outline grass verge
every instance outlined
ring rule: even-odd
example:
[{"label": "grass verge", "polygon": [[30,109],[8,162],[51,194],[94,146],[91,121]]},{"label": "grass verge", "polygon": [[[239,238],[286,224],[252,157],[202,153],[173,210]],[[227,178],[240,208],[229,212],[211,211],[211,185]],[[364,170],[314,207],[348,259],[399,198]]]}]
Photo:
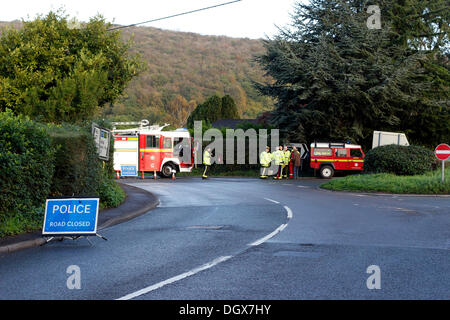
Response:
[{"label": "grass verge", "polygon": [[420,175],[410,176],[397,176],[393,174],[382,173],[380,174],[368,174],[354,175],[332,180],[326,183],[321,185],[321,188],[337,191],[377,192],[404,194],[450,194],[450,168],[445,168],[445,183],[441,183],[441,169]]}]

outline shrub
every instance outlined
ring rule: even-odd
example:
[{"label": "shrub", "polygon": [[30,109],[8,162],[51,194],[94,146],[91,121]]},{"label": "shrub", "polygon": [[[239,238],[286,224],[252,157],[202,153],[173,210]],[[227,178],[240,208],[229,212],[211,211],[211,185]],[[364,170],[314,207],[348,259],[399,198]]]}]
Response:
[{"label": "shrub", "polygon": [[434,155],[432,151],[420,146],[409,146],[387,145],[385,146],[377,147],[369,151],[366,155],[364,162],[364,172],[369,173],[392,173],[398,175],[417,175],[432,170],[435,159]]},{"label": "shrub", "polygon": [[103,175],[99,188],[98,192],[101,200],[100,205],[101,203],[101,208],[110,208],[119,206],[124,200],[126,196],[125,192],[122,189],[119,184],[112,179],[106,175]]},{"label": "shrub", "polygon": [[45,126],[32,121],[28,117],[20,116],[15,116],[9,111],[0,113],[0,214],[8,212],[23,212],[29,210],[33,207],[40,207],[44,202],[50,190],[51,182],[54,170],[53,162],[55,151],[47,134]]},{"label": "shrub", "polygon": [[89,131],[81,127],[66,124],[62,126],[54,126],[49,129],[49,133],[54,147],[56,149],[55,162],[55,170],[51,186],[51,196],[92,196],[97,195],[102,177],[102,167],[97,155],[95,144]]}]

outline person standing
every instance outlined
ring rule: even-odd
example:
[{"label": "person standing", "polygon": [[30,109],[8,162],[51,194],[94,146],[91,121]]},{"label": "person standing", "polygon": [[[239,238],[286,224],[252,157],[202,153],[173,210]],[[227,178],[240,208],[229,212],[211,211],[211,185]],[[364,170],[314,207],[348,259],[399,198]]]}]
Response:
[{"label": "person standing", "polygon": [[265,151],[263,151],[260,155],[260,163],[262,167],[262,172],[260,176],[260,178],[265,179],[269,176],[266,175],[272,159],[270,151],[270,147],[267,146]]},{"label": "person standing", "polygon": [[279,166],[278,167],[278,169],[277,176],[273,178],[276,179],[282,179],[283,160],[283,147],[279,145],[278,150],[276,150],[273,154],[273,158],[275,161],[275,165]]},{"label": "person standing", "polygon": [[301,164],[301,156],[297,148],[294,145],[291,158],[293,163],[293,179],[297,179],[298,177],[299,168]]},{"label": "person standing", "polygon": [[211,164],[211,148],[208,147],[205,151],[203,155],[204,172],[202,176],[202,179],[206,179],[208,178],[207,173]]},{"label": "person standing", "polygon": [[289,165],[291,154],[291,152],[289,151],[287,146],[285,144],[283,154],[283,173],[282,178],[288,178],[289,170]]}]

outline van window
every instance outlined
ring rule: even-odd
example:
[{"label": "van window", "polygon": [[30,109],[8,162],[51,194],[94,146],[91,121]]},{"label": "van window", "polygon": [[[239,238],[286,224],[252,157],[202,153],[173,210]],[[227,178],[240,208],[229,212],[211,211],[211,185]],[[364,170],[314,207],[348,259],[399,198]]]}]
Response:
[{"label": "van window", "polygon": [[347,149],[339,148],[340,149],[335,149],[335,156],[338,157],[346,157],[347,155]]},{"label": "van window", "polygon": [[163,141],[163,149],[171,149],[172,147],[172,145],[171,138],[164,138]]},{"label": "van window", "polygon": [[313,155],[316,156],[332,156],[332,149],[330,148],[315,148],[313,152]]},{"label": "van window", "polygon": [[353,157],[362,157],[362,153],[360,149],[350,149],[350,156]]},{"label": "van window", "polygon": [[159,136],[147,136],[147,142],[146,140],[147,146],[147,148],[159,148]]}]

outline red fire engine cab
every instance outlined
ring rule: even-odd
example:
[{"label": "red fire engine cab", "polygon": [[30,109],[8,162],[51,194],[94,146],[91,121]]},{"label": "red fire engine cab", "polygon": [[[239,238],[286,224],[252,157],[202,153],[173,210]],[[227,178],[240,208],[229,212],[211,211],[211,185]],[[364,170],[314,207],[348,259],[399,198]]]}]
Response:
[{"label": "red fire engine cab", "polygon": [[313,170],[319,170],[320,177],[328,179],[332,177],[336,171],[361,171],[363,168],[365,154],[362,150],[360,145],[356,145],[343,143],[319,143],[315,142],[311,143],[310,160],[310,165]]},{"label": "red fire engine cab", "polygon": [[[143,177],[145,172],[162,175],[164,177],[170,177],[176,172],[191,172],[194,164],[194,157],[193,142],[187,129],[179,129],[172,131],[161,131],[167,124],[161,127],[157,125],[153,126],[148,126],[148,121],[144,120],[139,122],[140,128],[113,130],[114,140],[114,169],[118,176],[139,176],[139,171]],[[125,125],[136,124],[136,122],[117,122],[113,125]]]}]

